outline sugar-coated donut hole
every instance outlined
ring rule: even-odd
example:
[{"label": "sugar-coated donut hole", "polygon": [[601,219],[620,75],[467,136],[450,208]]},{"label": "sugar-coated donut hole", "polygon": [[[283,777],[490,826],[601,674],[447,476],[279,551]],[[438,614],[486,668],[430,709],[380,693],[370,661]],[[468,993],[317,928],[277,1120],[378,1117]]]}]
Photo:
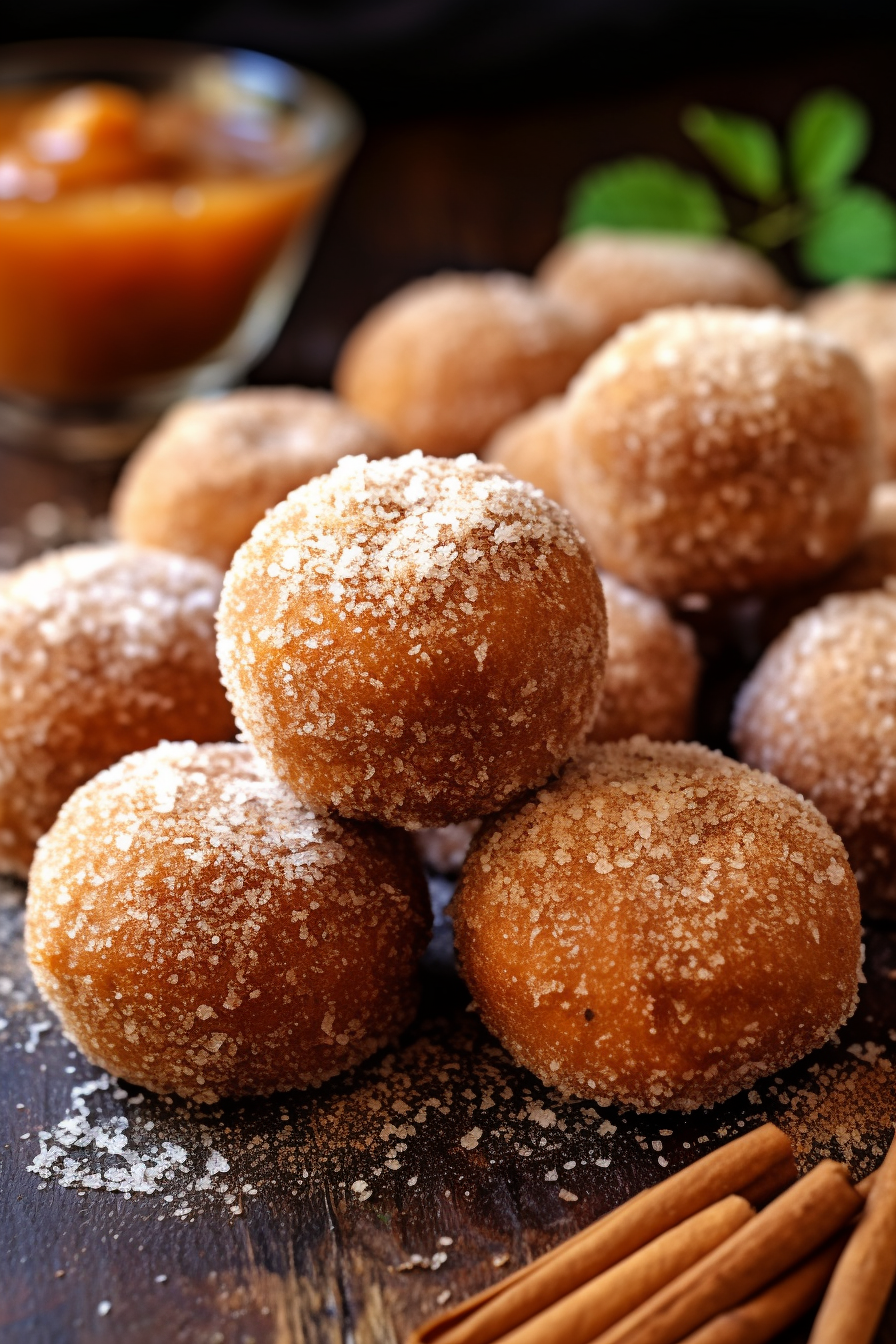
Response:
[{"label": "sugar-coated donut hole", "polygon": [[617,741],[640,733],[654,740],[678,740],[690,737],[701,665],[693,632],[688,626],[673,620],[663,602],[633,589],[614,576],[605,573],[601,576],[607,612],[608,636],[607,662],[597,718],[588,739],[599,742]]},{"label": "sugar-coated donut hole", "polygon": [[870,913],[896,917],[896,599],[893,590],[881,590],[831,596],[796,619],[770,647],[741,691],[735,708],[732,736],[742,758],[780,778],[815,803],[844,841],[859,884],[863,905]]},{"label": "sugar-coated donut hole", "polygon": [[548,292],[580,308],[592,325],[595,345],[603,343],[621,327],[656,309],[689,304],[718,304],[756,308],[793,306],[793,295],[778,272],[754,250],[731,240],[676,237],[670,235],[592,230],[573,235],[556,245],[541,263],[536,281]]},{"label": "sugar-coated donut hole", "polygon": [[26,874],[35,845],[73,789],[128,752],[153,746],[163,738],[193,737],[201,741],[231,738],[236,728],[221,684],[215,652],[214,617],[221,589],[222,573],[205,561],[153,549],[111,544],[72,547],[48,554],[2,577],[0,592],[0,870]]},{"label": "sugar-coated donut hole", "polygon": [[668,599],[723,595],[799,583],[837,565],[858,542],[870,490],[874,429],[872,399],[867,380],[850,354],[799,319],[779,312],[705,307],[663,309],[622,330],[587,364],[570,389],[560,435],[560,471],[565,501],[587,537],[598,564],[640,589]]},{"label": "sugar-coated donut hole", "polygon": [[754,643],[762,650],[791,623],[795,617],[820,603],[825,597],[834,593],[860,592],[891,585],[896,578],[896,481],[884,481],[875,485],[871,492],[868,511],[858,544],[841,565],[811,581],[793,588],[782,589],[765,596],[759,609]]},{"label": "sugar-coated donut hole", "polygon": [[394,1039],[412,1018],[417,1002],[417,961],[426,943],[431,918],[425,883],[410,840],[401,833],[338,819],[316,818],[265,770],[247,745],[171,743],[126,758],[76,791],[40,844],[30,877],[25,943],[36,983],[73,1041],[92,1062],[140,1086],[210,1102],[220,1097],[317,1085]]},{"label": "sugar-coated donut hole", "polygon": [[338,393],[360,412],[383,426],[403,450],[419,449],[430,455],[449,456],[480,450],[501,425],[545,397],[561,392],[594,347],[588,323],[577,310],[538,288],[523,276],[499,272],[481,275],[442,273],[405,286],[372,310],[346,340],[333,380]]},{"label": "sugar-coated donut hole", "polygon": [[519,1063],[562,1091],[642,1110],[688,1110],[717,1103],[820,1046],[855,1009],[861,949],[858,896],[842,843],[816,809],[779,782],[696,744],[657,744],[639,736],[626,742],[588,747],[554,782],[486,824],[474,842],[452,905],[460,966],[484,1021]]},{"label": "sugar-coated donut hole", "polygon": [[879,438],[878,471],[886,478],[896,477],[896,283],[876,281],[852,281],[826,290],[812,297],[805,305],[804,314],[810,324],[840,341],[856,356],[868,375],[875,394]]},{"label": "sugar-coated donut hole", "polygon": [[585,546],[564,509],[528,485],[472,457],[437,459],[414,455],[373,463],[355,457],[296,492],[269,514],[238,553],[226,578],[218,620],[221,671],[240,722],[264,759],[311,807],[409,827],[437,826],[481,816],[549,777],[570,755],[593,723],[605,661],[606,621],[601,585]]},{"label": "sugar-coated donut hole", "polygon": [[124,540],[204,557],[224,569],[266,511],[308,480],[333,468],[342,456],[360,453],[376,459],[399,451],[381,429],[327,393],[297,387],[243,388],[220,397],[185,400],[168,413],[128,462],[112,500],[112,515],[117,534]]},{"label": "sugar-coated donut hole", "polygon": [[545,399],[529,410],[505,424],[490,440],[481,454],[484,460],[502,465],[513,475],[532,484],[551,498],[562,502],[562,490],[558,474],[558,429],[562,418],[563,402],[561,398],[552,397]]}]

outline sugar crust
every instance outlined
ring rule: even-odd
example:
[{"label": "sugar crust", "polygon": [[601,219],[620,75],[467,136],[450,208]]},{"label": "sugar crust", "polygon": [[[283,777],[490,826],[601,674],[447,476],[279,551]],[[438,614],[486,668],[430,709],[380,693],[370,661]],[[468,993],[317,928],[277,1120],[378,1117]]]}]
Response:
[{"label": "sugar crust", "polygon": [[607,610],[608,648],[605,678],[600,697],[600,709],[588,740],[603,742],[622,740],[640,733],[656,741],[690,738],[701,666],[695,638],[691,628],[673,619],[663,602],[638,591],[612,575],[603,573],[601,578]]},{"label": "sugar crust", "polygon": [[331,470],[343,456],[361,452],[374,459],[399,451],[382,430],[327,393],[299,387],[242,388],[220,397],[191,399],[174,406],[127,463],[111,504],[113,523],[122,540],[200,556],[226,570],[235,552],[267,510],[310,479]]},{"label": "sugar crust", "polygon": [[833,595],[797,618],[769,648],[738,696],[731,734],[744,760],[772,773],[813,801],[846,843],[865,907],[877,914],[896,915],[896,595],[890,589]]},{"label": "sugar crust", "polygon": [[562,489],[558,473],[558,431],[562,415],[563,399],[558,397],[549,397],[502,426],[490,440],[482,452],[483,460],[500,464],[515,476],[535,486],[551,498],[562,503]]},{"label": "sugar crust", "polygon": [[853,281],[832,287],[811,298],[804,307],[804,314],[809,323],[840,341],[855,355],[868,374],[875,394],[880,449],[877,467],[888,480],[896,475],[896,284],[879,281]]},{"label": "sugar crust", "polygon": [[657,744],[638,736],[627,742],[589,746],[554,782],[487,823],[474,841],[452,906],[460,965],[484,1021],[519,1063],[561,1090],[644,1111],[711,1106],[819,1047],[855,1009],[861,952],[858,895],[842,843],[814,806],[775,780],[697,744]]},{"label": "sugar crust", "polygon": [[591,323],[596,345],[604,342],[622,326],[658,309],[689,304],[718,304],[756,308],[793,306],[793,294],[773,266],[752,249],[727,239],[676,238],[669,235],[588,230],[563,240],[550,251],[537,270],[537,282],[552,294],[583,309]]},{"label": "sugar crust", "polygon": [[445,272],[408,284],[373,309],[349,335],[333,377],[336,390],[350,405],[385,428],[405,452],[417,448],[430,455],[449,456],[480,450],[500,426],[546,396],[561,393],[594,346],[588,323],[576,309],[533,285],[527,278],[504,271],[472,275]]},{"label": "sugar crust", "polygon": [[371,464],[361,457],[345,459],[335,471],[295,492],[257,527],[226,576],[218,621],[221,670],[240,723],[264,759],[312,808],[409,827],[439,826],[483,815],[551,776],[581,741],[593,722],[605,662],[606,620],[601,587],[585,545],[564,510],[532,487],[474,458],[434,459],[417,454]]},{"label": "sugar crust", "polygon": [[317,1085],[393,1040],[413,1017],[417,1000],[416,962],[426,943],[431,918],[424,879],[409,840],[401,834],[334,818],[317,818],[263,767],[246,744],[167,743],[127,757],[76,791],[38,847],[29,885],[25,944],[35,980],[71,1038],[91,1061],[140,1086],[210,1102],[225,1096]]},{"label": "sugar crust", "polygon": [[221,589],[222,573],[203,560],[120,544],[69,547],[49,554],[6,575],[0,583],[0,869],[26,875],[35,843],[73,789],[129,751],[147,748],[167,736],[189,736],[204,740],[233,737],[234,722],[219,679],[214,640],[214,615]]},{"label": "sugar crust", "polygon": [[837,565],[858,541],[871,485],[874,426],[871,392],[866,378],[847,351],[797,318],[780,312],[700,306],[661,310],[620,331],[584,368],[569,391],[560,437],[560,470],[565,502],[576,517],[600,565],[642,590],[673,600],[696,593],[713,596],[798,583]]}]

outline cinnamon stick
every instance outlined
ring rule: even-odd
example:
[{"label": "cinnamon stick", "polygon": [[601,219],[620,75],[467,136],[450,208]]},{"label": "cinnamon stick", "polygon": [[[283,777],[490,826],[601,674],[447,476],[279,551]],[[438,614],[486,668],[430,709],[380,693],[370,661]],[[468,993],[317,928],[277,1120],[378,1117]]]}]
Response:
[{"label": "cinnamon stick", "polygon": [[770,1123],[740,1137],[638,1195],[536,1261],[445,1314],[426,1323],[411,1336],[409,1344],[486,1344],[490,1343],[697,1212],[748,1185],[793,1157],[788,1137]]},{"label": "cinnamon stick", "polygon": [[593,1344],[676,1344],[707,1321],[752,1296],[816,1250],[853,1219],[863,1200],[851,1184],[847,1167],[826,1160],[771,1203],[730,1238],[613,1327],[597,1336]]},{"label": "cinnamon stick", "polygon": [[687,1337],[681,1344],[765,1344],[807,1312],[821,1299],[839,1258],[848,1240],[848,1233],[842,1233],[818,1252],[761,1293],[731,1310],[718,1315]]},{"label": "cinnamon stick", "polygon": [[870,1344],[885,1307],[896,1275],[896,1141],[893,1141],[877,1173],[866,1202],[865,1210],[838,1263],[819,1311],[810,1338],[810,1344]]},{"label": "cinnamon stick", "polygon": [[[757,1296],[735,1308],[716,1317],[685,1339],[681,1344],[764,1344],[801,1317],[821,1299],[843,1249],[849,1240],[851,1227]],[[874,1184],[876,1173],[872,1173],[853,1187],[864,1201]]]},{"label": "cinnamon stick", "polygon": [[724,1241],[756,1214],[751,1205],[739,1195],[731,1195],[687,1219],[502,1337],[499,1344],[543,1344],[547,1340],[559,1340],[566,1344],[585,1344],[594,1337],[595,1332],[609,1327]]},{"label": "cinnamon stick", "polygon": [[863,1200],[867,1200],[867,1198],[876,1181],[879,1168],[855,1184],[855,1190],[862,1196]]},{"label": "cinnamon stick", "polygon": [[798,1174],[793,1155],[791,1151],[779,1162],[745,1186],[737,1190],[751,1205],[758,1208],[764,1206],[796,1181]]}]

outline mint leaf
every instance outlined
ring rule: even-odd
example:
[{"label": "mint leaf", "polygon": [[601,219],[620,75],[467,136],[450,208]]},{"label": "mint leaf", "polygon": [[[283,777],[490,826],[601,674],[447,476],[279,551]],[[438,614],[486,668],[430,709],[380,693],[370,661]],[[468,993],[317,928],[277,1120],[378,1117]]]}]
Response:
[{"label": "mint leaf", "polygon": [[810,222],[799,243],[800,260],[804,268],[813,278],[826,282],[834,282],[852,278],[885,276],[896,272],[896,205],[882,193],[870,187],[854,186],[841,191]]},{"label": "mint leaf", "polygon": [[716,236],[726,231],[727,223],[719,198],[710,183],[701,175],[685,172],[666,160],[639,157],[617,161],[586,173],[572,188],[563,232],[572,233],[596,227],[626,230],[662,231]]},{"label": "mint leaf", "polygon": [[772,200],[780,193],[782,180],[781,155],[773,129],[764,121],[724,111],[717,111],[701,106],[693,106],[685,111],[682,117],[682,128],[689,137],[734,185],[752,197],[764,202]]},{"label": "mint leaf", "polygon": [[843,92],[830,88],[807,98],[798,106],[791,120],[789,130],[789,150],[792,175],[798,191],[811,199],[822,197],[839,187],[863,158],[867,150],[870,137],[870,118],[863,105]]}]

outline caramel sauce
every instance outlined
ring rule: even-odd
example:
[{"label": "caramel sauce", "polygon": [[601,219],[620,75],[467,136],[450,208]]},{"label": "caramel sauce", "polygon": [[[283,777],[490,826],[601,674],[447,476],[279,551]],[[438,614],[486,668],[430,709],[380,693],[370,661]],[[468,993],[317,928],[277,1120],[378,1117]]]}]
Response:
[{"label": "caramel sauce", "polygon": [[302,168],[301,124],[273,112],[237,108],[215,115],[172,93],[144,97],[117,85],[95,83],[55,91],[35,90],[0,94],[0,386],[17,393],[67,400],[95,399],[137,390],[145,380],[192,365],[217,348],[233,332],[257,287],[294,231],[309,225],[335,171],[332,162]]}]

